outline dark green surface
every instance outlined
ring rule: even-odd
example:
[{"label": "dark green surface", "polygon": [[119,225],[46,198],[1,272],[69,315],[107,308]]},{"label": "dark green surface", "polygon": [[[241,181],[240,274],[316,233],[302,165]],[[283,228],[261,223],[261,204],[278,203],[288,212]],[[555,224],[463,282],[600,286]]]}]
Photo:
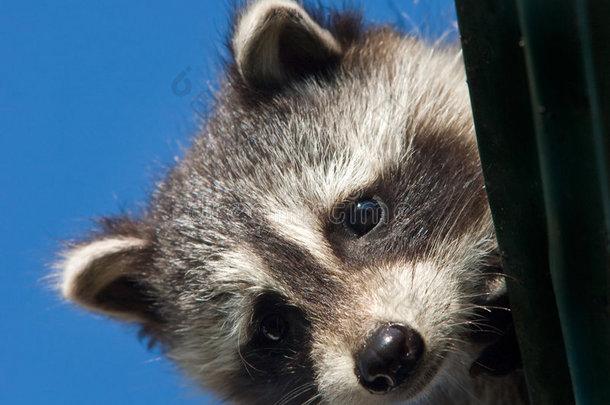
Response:
[{"label": "dark green surface", "polygon": [[457,10],[474,118],[489,199],[506,272],[512,311],[518,336],[532,403],[537,405],[548,404],[558,405],[574,403],[561,331],[549,271],[547,229],[539,165],[523,50],[520,44],[520,35],[515,2],[510,1],[490,0],[456,0]]},{"label": "dark green surface", "polygon": [[[606,57],[610,38],[610,21],[599,21],[602,16],[608,16],[609,1],[548,0],[544,1],[516,0],[526,45],[525,50],[535,126],[540,159],[548,229],[551,270],[576,399],[579,405],[610,404],[610,338],[608,218],[608,166],[606,122],[603,106],[607,107],[607,78],[610,68],[593,57]],[[606,87],[599,88],[606,99],[600,99],[597,77],[601,78]]]}]

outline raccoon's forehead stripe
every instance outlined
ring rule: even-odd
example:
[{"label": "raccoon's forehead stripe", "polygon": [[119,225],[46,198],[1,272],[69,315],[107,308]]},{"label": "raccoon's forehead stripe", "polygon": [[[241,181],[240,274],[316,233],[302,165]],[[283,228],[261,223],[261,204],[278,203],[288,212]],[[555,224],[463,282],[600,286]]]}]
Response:
[{"label": "raccoon's forehead stripe", "polygon": [[271,228],[285,239],[289,240],[311,255],[320,264],[331,271],[339,267],[337,259],[323,233],[322,225],[319,218],[316,213],[305,207],[291,209],[281,208],[267,213],[266,218]]},{"label": "raccoon's forehead stripe", "polygon": [[279,282],[276,278],[270,276],[266,268],[266,264],[262,257],[254,251],[246,247],[240,247],[235,250],[229,251],[223,254],[220,260],[213,264],[213,270],[209,276],[211,281],[219,285],[224,285],[233,288],[237,287],[246,289],[251,292],[256,294],[268,291],[273,291],[286,296],[286,291],[283,284]]},{"label": "raccoon's forehead stripe", "polygon": [[333,310],[333,305],[338,302],[341,296],[342,301],[348,296],[348,292],[344,284],[334,271],[329,270],[321,263],[307,250],[279,234],[269,227],[263,224],[257,224],[249,236],[250,249],[257,254],[265,264],[264,270],[268,271],[271,277],[286,286],[290,293],[290,297],[299,303],[306,303],[311,310],[328,312]]}]

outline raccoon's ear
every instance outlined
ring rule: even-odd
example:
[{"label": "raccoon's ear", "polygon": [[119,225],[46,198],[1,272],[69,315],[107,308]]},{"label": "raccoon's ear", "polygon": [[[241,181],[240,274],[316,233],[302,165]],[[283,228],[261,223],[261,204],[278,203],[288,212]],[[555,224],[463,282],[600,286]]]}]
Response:
[{"label": "raccoon's ear", "polygon": [[152,250],[148,241],[132,237],[111,237],[113,236],[79,245],[64,253],[65,258],[58,266],[61,272],[61,289],[63,296],[88,309],[130,322],[149,323],[157,320],[154,308],[155,300],[151,288],[147,285],[143,276],[151,257]]},{"label": "raccoon's ear", "polygon": [[337,63],[342,53],[341,46],[331,33],[316,23],[304,9],[297,2],[290,0],[262,0],[253,3],[239,16],[232,40],[233,51],[237,70],[248,85],[258,89],[279,87],[291,78],[300,77],[324,71]]}]

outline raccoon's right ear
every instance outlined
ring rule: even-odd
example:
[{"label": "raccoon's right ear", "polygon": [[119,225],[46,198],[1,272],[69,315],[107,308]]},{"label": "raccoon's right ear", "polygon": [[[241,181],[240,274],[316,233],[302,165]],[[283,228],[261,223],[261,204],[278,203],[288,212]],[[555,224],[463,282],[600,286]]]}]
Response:
[{"label": "raccoon's right ear", "polygon": [[76,246],[64,253],[64,259],[57,266],[61,272],[61,290],[64,297],[90,310],[108,315],[122,320],[147,324],[157,321],[154,294],[150,286],[146,283],[144,275],[150,261],[152,250],[149,242],[135,237],[118,237],[111,236]]},{"label": "raccoon's right ear", "polygon": [[239,17],[232,40],[233,52],[237,70],[248,86],[260,89],[272,89],[280,87],[290,79],[325,71],[337,63],[342,54],[341,45],[331,33],[316,23],[306,11],[294,0],[259,0],[248,6]]}]

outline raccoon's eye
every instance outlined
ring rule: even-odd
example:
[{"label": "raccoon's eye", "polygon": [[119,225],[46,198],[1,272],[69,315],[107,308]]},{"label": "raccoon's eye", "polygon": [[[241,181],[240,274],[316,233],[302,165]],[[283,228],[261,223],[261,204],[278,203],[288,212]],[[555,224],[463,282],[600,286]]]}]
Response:
[{"label": "raccoon's eye", "polygon": [[384,213],[383,207],[381,205],[377,200],[371,199],[364,199],[353,203],[349,206],[345,213],[345,226],[359,237],[363,236],[372,230],[382,221]]},{"label": "raccoon's eye", "polygon": [[286,322],[282,317],[277,314],[270,314],[265,317],[261,322],[260,327],[260,332],[263,337],[268,340],[272,342],[277,342],[281,340],[286,335],[287,331],[287,327]]}]

